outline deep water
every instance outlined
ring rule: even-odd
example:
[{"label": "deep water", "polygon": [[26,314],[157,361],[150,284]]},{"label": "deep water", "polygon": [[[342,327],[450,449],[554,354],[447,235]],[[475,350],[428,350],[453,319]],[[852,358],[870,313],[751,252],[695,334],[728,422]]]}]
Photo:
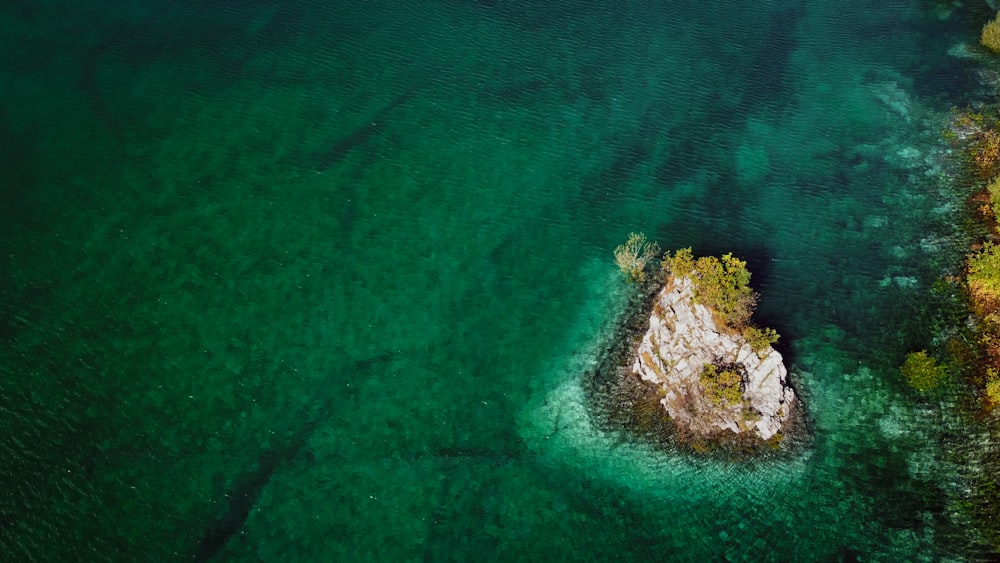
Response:
[{"label": "deep water", "polygon": [[[987,546],[962,509],[970,477],[961,452],[977,446],[955,406],[960,383],[928,399],[907,388],[897,369],[907,351],[928,346],[935,328],[934,280],[956,266],[964,250],[948,176],[953,159],[940,135],[950,106],[969,101],[976,61],[947,54],[976,31],[917,2],[461,1],[38,1],[0,5],[0,561],[267,561],[922,560],[982,558]],[[700,254],[731,252],[750,261],[762,323],[775,326],[814,433],[809,450],[790,458],[743,464],[678,456],[592,424],[584,382],[629,294],[611,252],[632,231],[642,231],[668,249],[692,246]]]}]

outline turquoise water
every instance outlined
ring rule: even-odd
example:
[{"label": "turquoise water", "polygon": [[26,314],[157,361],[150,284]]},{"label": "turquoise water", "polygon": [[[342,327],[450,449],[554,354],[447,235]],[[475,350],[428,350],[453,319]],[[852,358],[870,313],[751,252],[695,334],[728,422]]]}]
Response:
[{"label": "turquoise water", "polygon": [[[471,560],[903,560],[983,558],[987,545],[962,511],[972,471],[961,461],[980,435],[957,416],[958,385],[927,400],[906,389],[896,368],[908,350],[929,346],[937,316],[930,283],[958,263],[966,242],[953,226],[961,208],[947,179],[952,162],[940,137],[949,107],[970,100],[977,61],[947,54],[976,35],[969,13],[926,15],[927,4],[850,0],[846,3],[460,2],[165,1],[73,3],[53,1],[0,7],[0,256],[0,421],[0,560],[466,561]],[[779,328],[794,382],[807,402],[814,437],[810,449],[786,459],[746,464],[684,458],[592,423],[584,382],[629,294],[610,253],[632,231],[643,231],[666,248],[693,246],[698,253],[734,252],[750,261],[763,323]]]}]

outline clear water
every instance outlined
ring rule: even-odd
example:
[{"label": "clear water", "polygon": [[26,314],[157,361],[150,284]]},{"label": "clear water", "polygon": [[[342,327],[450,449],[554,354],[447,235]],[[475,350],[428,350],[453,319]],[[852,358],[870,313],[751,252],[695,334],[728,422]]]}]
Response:
[{"label": "clear water", "polygon": [[[171,560],[196,557],[254,561],[547,560],[906,560],[983,557],[985,546],[959,514],[967,470],[955,461],[970,444],[948,393],[927,402],[907,390],[894,366],[932,337],[929,285],[962,256],[940,134],[948,106],[965,102],[975,62],[946,54],[969,34],[958,16],[944,22],[925,15],[926,5],[903,2],[442,2],[170,1],[72,3],[53,0],[0,6],[0,308],[0,560]],[[693,246],[698,253],[734,252],[750,261],[765,323],[776,327],[814,428],[813,448],[791,459],[742,465],[677,457],[591,424],[582,382],[627,295],[610,253],[632,231],[643,231],[666,248]]]}]

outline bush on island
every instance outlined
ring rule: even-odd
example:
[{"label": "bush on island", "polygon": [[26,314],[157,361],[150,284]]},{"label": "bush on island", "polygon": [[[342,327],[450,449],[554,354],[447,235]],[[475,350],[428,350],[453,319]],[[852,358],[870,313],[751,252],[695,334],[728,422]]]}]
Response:
[{"label": "bush on island", "polygon": [[980,177],[985,179],[992,178],[1000,172],[1000,132],[993,129],[988,129],[980,134],[972,145],[970,149],[973,164]]},{"label": "bush on island", "polygon": [[660,251],[658,244],[647,240],[643,233],[631,233],[626,243],[617,247],[614,252],[616,263],[629,280],[635,282],[645,281],[645,269],[648,262],[659,255]]},{"label": "bush on island", "polygon": [[987,402],[991,408],[1000,405],[1000,372],[993,368],[988,368],[987,372],[985,389]]},{"label": "bush on island", "polygon": [[989,214],[994,218],[1000,217],[1000,174],[991,180],[987,185],[987,190],[989,197]]},{"label": "bush on island", "polygon": [[967,110],[957,110],[947,135],[954,141],[961,141],[966,162],[971,172],[975,173],[980,179],[987,180],[995,178],[1000,172],[1000,132],[998,118],[994,111],[980,112]]},{"label": "bush on island", "polygon": [[996,52],[1000,52],[1000,13],[999,15],[993,20],[984,25],[981,34],[981,43],[990,50]]},{"label": "bush on island", "polygon": [[1000,247],[990,242],[986,242],[980,252],[970,255],[968,259],[968,268],[967,281],[972,302],[977,314],[988,320],[1000,310]]},{"label": "bush on island", "polygon": [[762,352],[778,341],[779,337],[778,333],[773,328],[768,328],[760,329],[754,326],[749,326],[742,330],[742,334],[755,352]]},{"label": "bush on island", "polygon": [[712,363],[708,363],[703,366],[700,379],[706,394],[715,405],[727,404],[732,405],[740,404],[743,399],[742,381],[740,375],[736,370],[729,367],[720,367]]}]

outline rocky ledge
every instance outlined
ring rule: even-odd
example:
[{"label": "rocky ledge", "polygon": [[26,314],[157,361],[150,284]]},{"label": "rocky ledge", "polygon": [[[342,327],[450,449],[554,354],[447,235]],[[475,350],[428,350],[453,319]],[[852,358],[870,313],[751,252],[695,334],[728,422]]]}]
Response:
[{"label": "rocky ledge", "polygon": [[730,435],[768,440],[777,438],[794,411],[797,401],[780,354],[768,345],[755,350],[743,335],[726,327],[720,329],[709,309],[695,301],[692,279],[674,275],[664,288],[656,295],[648,326],[635,353],[632,371],[645,381],[659,388],[662,398],[660,402],[678,430],[705,437]]}]

